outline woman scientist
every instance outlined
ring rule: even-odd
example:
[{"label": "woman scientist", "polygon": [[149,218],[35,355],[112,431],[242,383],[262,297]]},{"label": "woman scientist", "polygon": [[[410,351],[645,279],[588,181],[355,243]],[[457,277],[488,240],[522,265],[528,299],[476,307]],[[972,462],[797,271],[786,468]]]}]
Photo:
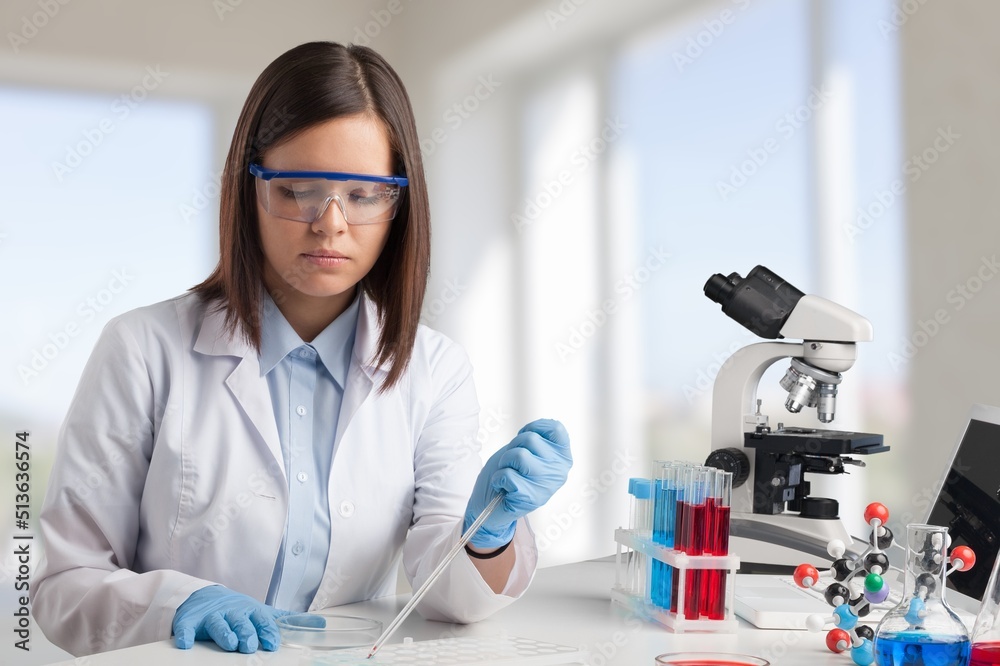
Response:
[{"label": "woman scientist", "polygon": [[479,470],[478,407],[469,360],[455,342],[418,324],[429,264],[429,207],[413,115],[405,89],[390,65],[370,49],[318,41],[293,48],[268,66],[253,86],[237,124],[221,181],[220,260],[213,274],[186,294],[114,317],[101,333],[60,431],[57,457],[40,519],[47,553],[39,569],[32,613],[50,641],[77,655],[173,638],[179,648],[190,648],[194,640],[212,640],[225,650],[275,650],[280,641],[274,619],[285,612],[314,610],[394,593],[399,558],[412,585],[417,588],[497,492],[507,490],[506,499],[422,601],[418,609],[427,618],[469,623],[490,615],[524,593],[536,567],[537,551],[524,515],[541,505],[564,483],[572,462],[567,433],[557,421],[533,421]]}]

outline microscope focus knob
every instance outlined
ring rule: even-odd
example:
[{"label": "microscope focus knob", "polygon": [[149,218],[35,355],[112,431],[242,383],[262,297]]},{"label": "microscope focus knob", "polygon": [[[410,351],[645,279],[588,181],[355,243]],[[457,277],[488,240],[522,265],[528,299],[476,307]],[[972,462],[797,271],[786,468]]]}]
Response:
[{"label": "microscope focus knob", "polygon": [[750,465],[749,458],[741,449],[733,447],[714,450],[705,461],[706,466],[713,467],[733,474],[732,488],[736,488],[742,486],[750,476]]}]

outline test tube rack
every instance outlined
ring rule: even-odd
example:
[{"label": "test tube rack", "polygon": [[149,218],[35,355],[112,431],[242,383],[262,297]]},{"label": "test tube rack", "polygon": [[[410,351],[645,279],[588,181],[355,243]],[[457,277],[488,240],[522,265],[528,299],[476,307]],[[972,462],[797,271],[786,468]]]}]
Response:
[{"label": "test tube rack", "polygon": [[[615,530],[615,540],[618,544],[616,558],[617,581],[611,592],[612,601],[643,618],[661,624],[676,633],[682,633],[686,631],[735,633],[739,623],[734,614],[734,592],[733,575],[739,569],[740,561],[737,555],[715,556],[692,556],[656,543],[650,537],[641,535],[639,531],[619,528]],[[650,559],[646,570],[651,569],[651,560],[659,560],[674,568],[679,574],[675,576],[678,586],[678,608],[676,614],[651,604],[645,595],[634,594],[621,587],[621,573],[627,564],[622,557],[623,546]],[[702,570],[722,570],[726,572],[725,607],[724,619],[686,618],[684,609],[686,572],[693,569]]]}]

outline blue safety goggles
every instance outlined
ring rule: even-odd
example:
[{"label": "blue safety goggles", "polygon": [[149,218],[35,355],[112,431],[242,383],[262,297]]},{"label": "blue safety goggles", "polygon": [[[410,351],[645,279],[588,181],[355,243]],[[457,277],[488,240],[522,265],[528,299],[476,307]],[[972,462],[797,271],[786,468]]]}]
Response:
[{"label": "blue safety goggles", "polygon": [[347,223],[352,225],[371,224],[393,220],[398,210],[404,189],[408,184],[408,178],[399,176],[382,176],[337,172],[305,171],[281,171],[270,169],[251,162],[248,169],[256,178],[256,189],[258,201],[267,213],[284,219],[312,223],[321,218],[331,202],[336,201]]}]

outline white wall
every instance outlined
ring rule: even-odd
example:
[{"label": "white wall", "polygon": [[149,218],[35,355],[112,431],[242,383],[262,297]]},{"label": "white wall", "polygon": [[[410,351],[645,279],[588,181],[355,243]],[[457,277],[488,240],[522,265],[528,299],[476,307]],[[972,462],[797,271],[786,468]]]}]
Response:
[{"label": "white wall", "polygon": [[[966,0],[951,2],[908,3],[920,8],[903,16],[902,39],[905,144],[907,158],[948,145],[940,133],[954,132],[951,144],[910,188],[907,200],[909,239],[909,297],[911,342],[923,343],[910,362],[912,400],[911,431],[907,441],[899,443],[899,472],[908,477],[912,500],[938,482],[940,470],[973,403],[1000,404],[998,332],[1000,328],[1000,266],[994,263],[1000,253],[1000,219],[997,194],[1000,181],[1000,47],[994,31],[1000,19],[1000,5]],[[930,323],[937,313],[943,322],[934,335],[925,338],[919,333],[935,330]]]}]

